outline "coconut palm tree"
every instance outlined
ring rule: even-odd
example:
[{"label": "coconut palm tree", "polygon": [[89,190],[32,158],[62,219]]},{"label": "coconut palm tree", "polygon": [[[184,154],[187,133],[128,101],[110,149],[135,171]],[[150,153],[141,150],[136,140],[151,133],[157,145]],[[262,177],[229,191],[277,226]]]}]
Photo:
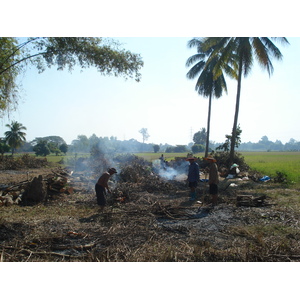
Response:
[{"label": "coconut palm tree", "polygon": [[219,60],[218,64],[216,64],[216,70],[227,63],[231,64],[233,56],[237,64],[237,88],[235,112],[232,134],[230,149],[230,163],[234,162],[233,161],[236,135],[240,102],[241,86],[241,81],[243,76],[245,77],[249,74],[254,62],[255,57],[262,68],[268,71],[269,76],[273,73],[274,69],[271,61],[271,57],[279,60],[283,57],[280,51],[271,40],[278,41],[284,44],[289,44],[286,38],[282,37],[275,38],[259,37],[214,37],[212,38],[205,38],[203,48],[207,51],[211,48],[211,57],[217,56]]},{"label": "coconut palm tree", "polygon": [[16,121],[12,121],[12,123],[10,124],[6,124],[6,128],[7,126],[10,130],[5,132],[5,139],[7,144],[11,147],[12,151],[12,156],[17,148],[21,146],[23,142],[27,141],[26,140],[25,135],[26,137],[26,133],[22,131],[27,129],[26,127]]},{"label": "coconut palm tree", "polygon": [[213,97],[218,98],[222,96],[223,91],[227,91],[227,87],[224,75],[222,69],[229,75],[234,77],[235,75],[233,70],[229,64],[226,64],[221,67],[217,69],[216,65],[219,61],[218,56],[216,55],[210,58],[213,48],[210,48],[205,51],[202,46],[203,46],[203,38],[194,38],[188,42],[188,48],[196,47],[198,53],[188,58],[185,66],[189,67],[193,65],[187,74],[187,78],[192,79],[198,77],[195,88],[199,95],[206,97],[208,97],[209,101],[208,113],[207,122],[207,131],[205,153],[206,158],[208,154],[209,143],[210,129],[211,107]]}]

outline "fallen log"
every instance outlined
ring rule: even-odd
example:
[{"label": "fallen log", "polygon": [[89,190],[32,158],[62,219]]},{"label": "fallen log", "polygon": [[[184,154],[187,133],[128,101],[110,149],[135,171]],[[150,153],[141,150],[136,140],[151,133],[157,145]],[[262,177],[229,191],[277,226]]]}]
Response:
[{"label": "fallen log", "polygon": [[251,195],[237,195],[236,201],[236,205],[239,206],[249,206],[256,207],[265,205],[265,201],[264,200],[266,199],[266,195],[263,195],[258,197],[254,197]]},{"label": "fallen log", "polygon": [[30,181],[28,180],[24,180],[26,181],[22,181],[18,183],[16,183],[12,185],[2,185],[0,186],[0,190],[6,192],[13,190],[16,188],[19,188],[20,186],[28,184]]}]

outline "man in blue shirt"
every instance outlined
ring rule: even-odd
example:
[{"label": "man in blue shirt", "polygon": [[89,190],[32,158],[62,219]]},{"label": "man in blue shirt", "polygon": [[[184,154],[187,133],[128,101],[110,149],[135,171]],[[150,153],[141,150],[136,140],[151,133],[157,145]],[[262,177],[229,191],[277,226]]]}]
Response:
[{"label": "man in blue shirt", "polygon": [[190,162],[188,173],[188,182],[190,189],[190,201],[194,201],[196,198],[196,188],[200,179],[199,166],[195,161],[195,158],[193,157],[189,158],[186,160]]}]

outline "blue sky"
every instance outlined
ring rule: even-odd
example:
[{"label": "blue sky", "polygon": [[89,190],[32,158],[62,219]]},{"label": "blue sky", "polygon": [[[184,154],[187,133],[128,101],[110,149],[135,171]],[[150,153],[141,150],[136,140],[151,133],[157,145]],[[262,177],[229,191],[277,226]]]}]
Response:
[{"label": "blue sky", "polygon": [[[39,75],[36,69],[32,68],[27,71],[22,79],[22,100],[17,111],[8,118],[4,118],[1,123],[2,133],[7,129],[4,125],[15,119],[27,127],[27,140],[50,135],[59,135],[69,143],[80,134],[90,136],[94,133],[98,136],[114,136],[121,140],[134,138],[141,141],[142,137],[138,130],[146,127],[150,135],[148,142],[176,144],[186,144],[192,141],[192,135],[206,125],[207,119],[208,100],[198,95],[194,89],[196,80],[187,80],[186,75],[189,69],[185,65],[187,58],[196,53],[194,49],[187,48],[187,42],[193,37],[114,37],[122,43],[124,48],[136,53],[140,53],[144,61],[144,66],[141,71],[143,79],[138,83],[133,80],[126,80],[122,78],[101,76],[95,69],[87,69],[82,72],[77,69],[70,73],[66,71],[56,71],[54,67]],[[300,38],[288,38],[290,46],[278,45],[284,56],[283,60],[278,62],[273,60],[274,72],[271,77],[256,64],[250,75],[242,80],[242,87],[239,121],[242,131],[242,142],[256,142],[265,134],[271,141],[280,140],[285,143],[291,138],[300,140],[298,113],[300,109],[298,86],[299,77],[298,73],[300,46]],[[213,101],[210,140],[223,143],[226,134],[231,132],[235,107],[236,82],[227,78],[228,94],[219,99]]]},{"label": "blue sky", "polygon": [[[34,0],[26,2],[18,2],[18,11],[14,9],[16,2],[4,4],[6,11],[14,10],[15,24],[12,25],[10,15],[6,14],[0,21],[6,36],[97,36],[112,37],[122,43],[124,48],[136,53],[140,53],[144,61],[141,83],[121,78],[101,76],[95,69],[87,69],[81,72],[76,68],[71,74],[67,71],[56,71],[54,67],[39,75],[35,68],[29,69],[22,78],[23,90],[21,94],[21,102],[17,111],[0,121],[0,131],[4,133],[8,129],[4,125],[15,120],[27,127],[27,140],[50,135],[59,135],[69,143],[80,135],[114,136],[121,140],[133,138],[142,141],[140,128],[147,128],[150,135],[148,142],[176,144],[186,144],[192,141],[192,135],[206,125],[207,119],[208,100],[198,95],[194,89],[196,80],[189,80],[185,77],[188,70],[185,66],[187,58],[196,53],[195,49],[187,49],[187,43],[193,36],[286,36],[290,42],[289,46],[278,45],[285,58],[279,62],[273,60],[274,74],[270,77],[256,65],[249,76],[242,81],[239,121],[242,131],[242,142],[256,142],[265,134],[271,141],[280,140],[285,144],[291,137],[300,141],[298,114],[300,107],[298,81],[300,42],[298,27],[298,10],[296,2],[287,0],[284,6],[274,7],[273,2],[255,0],[238,14],[239,2],[234,0],[205,3],[188,0],[184,2],[158,1],[144,2],[142,7],[138,0],[118,1],[111,1],[96,8],[94,1],[87,0],[84,5],[78,5],[74,2],[53,0],[52,5],[47,7],[47,13],[38,13],[32,9],[38,2]],[[227,78],[228,94],[217,100],[213,100],[210,139],[216,142],[224,142],[226,134],[231,133],[235,108],[236,82]]]}]

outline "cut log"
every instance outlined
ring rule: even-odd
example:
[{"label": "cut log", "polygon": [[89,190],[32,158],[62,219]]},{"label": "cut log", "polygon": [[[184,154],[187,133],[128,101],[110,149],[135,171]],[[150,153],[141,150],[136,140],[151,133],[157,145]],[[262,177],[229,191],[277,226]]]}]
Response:
[{"label": "cut log", "polygon": [[266,199],[266,195],[263,195],[258,197],[254,197],[251,195],[237,195],[236,201],[236,205],[239,206],[261,206],[265,205],[265,201],[264,200]]}]

